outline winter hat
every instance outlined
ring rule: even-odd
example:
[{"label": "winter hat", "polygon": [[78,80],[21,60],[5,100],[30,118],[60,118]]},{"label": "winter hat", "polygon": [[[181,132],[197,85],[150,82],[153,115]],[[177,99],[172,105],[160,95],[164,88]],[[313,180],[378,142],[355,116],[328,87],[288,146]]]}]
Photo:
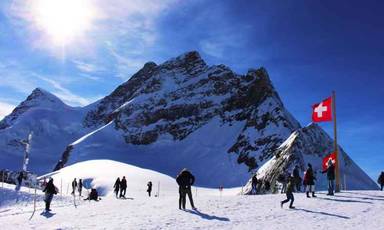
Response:
[{"label": "winter hat", "polygon": [[309,162],[308,165],[308,167],[312,168],[312,166]]}]

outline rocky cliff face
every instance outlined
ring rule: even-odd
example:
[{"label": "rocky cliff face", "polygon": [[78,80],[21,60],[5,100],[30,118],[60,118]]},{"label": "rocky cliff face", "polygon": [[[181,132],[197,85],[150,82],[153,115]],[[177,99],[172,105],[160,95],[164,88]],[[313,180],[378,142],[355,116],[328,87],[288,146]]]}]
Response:
[{"label": "rocky cliff face", "polygon": [[238,163],[247,165],[249,171],[256,169],[260,163],[271,157],[271,149],[277,148],[291,132],[300,127],[298,123],[285,109],[264,68],[249,71],[244,75],[237,74],[224,65],[212,66],[207,66],[197,52],[190,52],[159,65],[152,62],[145,64],[143,68],[130,79],[101,101],[96,108],[88,113],[83,124],[89,127],[105,124],[113,120],[115,128],[122,131],[126,144],[147,145],[154,143],[163,135],[171,135],[174,141],[179,141],[187,138],[191,133],[205,125],[215,117],[219,118],[222,124],[244,123],[242,130],[232,142],[232,146],[224,154],[236,154]]}]

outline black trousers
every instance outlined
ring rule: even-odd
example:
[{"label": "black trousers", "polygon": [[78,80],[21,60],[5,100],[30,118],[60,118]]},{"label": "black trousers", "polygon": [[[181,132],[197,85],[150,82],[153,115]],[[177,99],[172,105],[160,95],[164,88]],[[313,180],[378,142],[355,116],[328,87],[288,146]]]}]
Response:
[{"label": "black trousers", "polygon": [[126,188],[120,188],[120,197],[125,197],[126,192]]},{"label": "black trousers", "polygon": [[186,203],[186,196],[187,194],[190,201],[191,207],[194,208],[194,204],[192,196],[191,188],[190,187],[186,188],[179,187],[179,209],[183,208],[184,209],[185,209]]},{"label": "black trousers", "polygon": [[286,194],[287,198],[286,200],[282,201],[283,204],[288,202],[291,201],[290,203],[290,207],[292,207],[294,201],[294,197],[292,192]]}]

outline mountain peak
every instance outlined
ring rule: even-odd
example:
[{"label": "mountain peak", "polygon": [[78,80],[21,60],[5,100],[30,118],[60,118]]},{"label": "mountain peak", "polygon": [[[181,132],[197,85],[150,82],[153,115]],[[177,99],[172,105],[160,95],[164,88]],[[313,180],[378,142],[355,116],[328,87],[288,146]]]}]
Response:
[{"label": "mountain peak", "polygon": [[64,103],[59,98],[48,91],[44,89],[37,87],[39,88],[35,88],[25,101],[20,104],[20,105],[24,104],[28,104],[31,106],[43,106],[47,104],[47,103],[52,104],[60,105],[64,105]]},{"label": "mountain peak", "polygon": [[208,66],[197,51],[189,51],[175,58],[173,58],[167,61],[160,66],[168,70],[174,69],[172,70],[180,69],[187,72],[188,74],[195,75],[200,73],[205,70]]}]

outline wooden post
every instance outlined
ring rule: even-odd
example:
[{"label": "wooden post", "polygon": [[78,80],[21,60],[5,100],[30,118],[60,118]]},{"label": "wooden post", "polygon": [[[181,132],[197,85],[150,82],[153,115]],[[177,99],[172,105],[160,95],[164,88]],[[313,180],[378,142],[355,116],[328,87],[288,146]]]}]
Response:
[{"label": "wooden post", "polygon": [[339,154],[337,140],[337,126],[336,107],[336,94],[334,90],[332,93],[332,109],[333,113],[334,129],[334,149],[336,157],[336,165],[335,169],[336,173],[336,185],[335,192],[340,192],[340,183],[339,158]]}]

